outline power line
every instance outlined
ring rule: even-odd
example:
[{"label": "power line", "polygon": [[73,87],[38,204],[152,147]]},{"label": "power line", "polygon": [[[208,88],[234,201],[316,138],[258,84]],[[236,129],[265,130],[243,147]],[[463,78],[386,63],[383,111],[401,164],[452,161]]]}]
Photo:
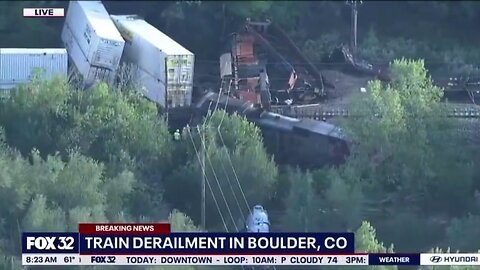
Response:
[{"label": "power line", "polygon": [[[221,211],[221,209],[219,205],[215,195],[209,181],[207,176],[205,174],[205,179],[213,198],[215,204],[220,215],[223,225],[227,232],[228,232],[228,227]],[[196,155],[201,167],[202,167],[202,171],[205,171],[205,169],[198,151],[196,145],[196,144],[191,133],[191,130],[189,126],[187,126],[187,129],[194,148]]]},{"label": "power line", "polygon": [[[251,214],[251,211],[250,206],[247,200],[244,192],[241,185],[237,174],[232,161],[230,157],[230,155],[227,155],[229,162],[230,165],[234,174],[237,184],[241,192],[243,199],[250,214]],[[227,96],[227,100],[226,101],[222,118],[220,123],[218,127],[217,128],[217,134],[218,132],[220,138],[223,145],[224,146],[226,146],[223,136],[220,130],[220,128],[223,123],[224,118],[226,115],[226,109],[227,107],[230,94],[232,81],[230,80]]]},{"label": "power line", "polygon": [[[226,108],[228,104],[228,96],[229,98],[232,82],[231,80],[230,80],[227,93],[226,92],[227,98],[226,103],[224,109],[224,113],[218,126],[217,127],[217,131],[222,142],[223,149],[224,149],[229,160],[231,160],[229,151],[224,142],[223,139],[221,132],[219,132],[221,126],[222,126],[226,113]],[[238,199],[231,183],[231,181],[226,169],[224,163],[221,163],[223,169],[225,173],[230,189],[231,190],[239,211],[243,219],[245,219],[243,212]],[[235,175],[236,177],[235,167],[234,169],[233,163],[230,163],[232,171],[233,171]],[[220,93],[219,96],[217,100],[217,105],[218,105],[221,95]],[[243,195],[243,191],[241,185],[239,184],[240,191],[241,191]],[[220,87],[220,92],[222,92],[224,87]],[[248,202],[247,204],[247,209],[249,209]]]},{"label": "power line", "polygon": [[[224,106],[223,113],[222,117],[218,126],[217,127],[217,133],[218,133],[221,140],[222,145],[224,149],[228,150],[225,143],[223,139],[223,135],[221,134],[220,129],[223,124],[226,114],[226,109],[228,105],[229,98],[231,89],[232,82],[230,79],[230,81],[227,94],[227,98]],[[230,165],[235,176],[237,180],[238,185],[241,192],[244,197],[245,198],[243,190],[237,176],[233,163],[231,160],[230,156],[227,151],[227,156],[230,161]],[[242,214],[242,211],[240,205],[236,196],[234,192],[234,197],[236,201],[240,211]],[[248,203],[246,203],[247,209],[249,209],[250,208]],[[229,179],[229,183],[233,191],[230,180]]]},{"label": "power line", "polygon": [[[222,135],[220,131],[220,127],[222,126],[224,119],[227,113],[226,110],[228,104],[228,100],[229,100],[232,81],[230,81],[228,90],[227,95],[227,100],[226,100],[222,118],[217,128],[217,131],[221,139],[221,140],[223,147],[227,152],[227,156],[231,167],[240,190],[243,197],[245,203],[250,214],[252,214],[252,213],[247,200],[244,192],[240,183],[238,176],[236,172],[232,161],[228,152],[228,148],[227,148]],[[230,181],[229,177],[227,175],[228,182],[232,190],[233,194],[238,206],[241,212],[241,208],[236,197],[235,192],[233,192],[233,188]],[[275,266],[273,266],[273,270],[277,270]],[[241,269],[244,269],[243,265]]]},{"label": "power line", "polygon": [[[237,183],[239,187],[244,201],[250,214],[252,213],[250,207],[250,206],[247,200],[244,192],[242,188],[237,174],[234,168],[233,163],[229,155],[228,158],[228,159],[231,166],[233,170],[234,175]],[[225,145],[222,134],[221,133],[219,128],[217,131],[219,133],[221,141]]]},{"label": "power line", "polygon": [[[226,109],[228,105],[229,97],[231,92],[232,80],[230,80],[228,88],[227,97],[224,108],[222,117],[220,122],[218,126],[217,127],[217,133],[218,133],[221,140],[222,145],[227,152],[227,157],[229,161],[229,165],[231,166],[232,172],[233,172],[238,186],[244,200],[246,206],[250,214],[251,214],[251,210],[240,182],[233,163],[229,154],[228,153],[228,148],[227,148],[221,132],[220,129],[222,125],[226,115],[227,114]],[[232,186],[229,177],[227,176],[230,187],[231,188],[236,202],[237,202],[237,206],[238,206],[241,213],[243,212],[241,208]],[[242,213],[242,216],[245,220],[245,218]],[[220,99],[220,94],[219,97]]]},{"label": "power line", "polygon": [[[213,164],[209,155],[206,155],[206,158],[212,170],[212,172],[214,176],[214,178],[219,188],[220,193],[227,207],[227,210],[236,230],[238,231],[238,228],[234,219],[231,211],[227,201],[224,193],[221,187],[221,185],[216,172],[215,171]],[[206,148],[205,140],[201,139],[202,143],[202,146]],[[199,133],[200,135],[202,131],[201,131],[199,126],[197,126],[197,129]],[[203,130],[203,132],[206,132],[206,130]]]},{"label": "power line", "polygon": [[347,1],[347,4],[351,6],[351,38],[351,44],[350,46],[354,56],[356,56],[357,46],[357,26],[358,14],[357,3],[362,4],[362,1],[350,0],[351,1]]},{"label": "power line", "polygon": [[[213,173],[223,199],[227,208],[227,210],[237,231],[239,231],[234,218],[232,212],[224,194],[222,187],[218,179],[217,173],[216,173],[213,165],[209,156],[207,156],[208,161]],[[218,110],[218,106],[219,102],[217,101],[213,112],[209,110],[208,114],[203,122],[204,132],[206,132],[205,126],[206,128],[212,120],[214,112]],[[230,187],[233,195],[236,200],[240,213],[243,212],[239,204],[232,186],[227,173],[225,167],[222,162],[222,166],[224,170]],[[223,115],[221,120],[216,130],[218,130],[221,126],[226,115]],[[205,146],[205,139],[201,136],[202,145]],[[223,145],[226,150],[227,148],[227,155],[229,159],[228,148],[224,145]],[[220,92],[223,92],[223,88],[220,88]],[[229,86],[228,93],[230,93],[230,84]],[[210,101],[209,109],[212,105]],[[200,131],[198,125],[197,127],[200,134]],[[218,100],[219,100],[221,95],[220,94]]]},{"label": "power line", "polygon": [[[219,182],[215,172],[214,168],[211,163],[210,159],[209,158],[209,162],[218,185],[220,191],[225,202],[226,206],[237,232],[239,231],[237,225],[236,227],[236,222],[233,217],[228,203],[223,193],[222,188]],[[241,214],[242,212],[237,199],[236,198],[235,192],[234,192],[229,179],[228,180],[228,182],[231,188],[236,201],[238,206]],[[219,125],[218,124],[217,131],[223,123],[223,122],[225,115],[223,115]],[[217,110],[221,94],[220,94],[215,107],[214,111]],[[206,127],[206,123],[208,119],[208,114],[203,124],[203,127]],[[203,137],[201,138],[203,147],[205,148],[205,140]],[[223,144],[224,148],[225,149],[226,149],[227,156],[229,157],[228,148],[226,148],[225,144]],[[230,93],[230,88],[231,84],[230,83],[227,95],[228,96]],[[210,123],[213,117],[213,111],[210,116]],[[228,228],[225,223],[225,227],[228,233]],[[220,92],[224,91],[222,90],[224,89],[220,88]],[[240,266],[244,270],[244,266]],[[234,169],[233,166],[232,164],[232,169]],[[227,173],[226,176],[229,178]],[[211,104],[210,102],[209,109]],[[227,102],[228,102],[228,98],[227,98]],[[213,195],[213,191],[212,189],[212,193]],[[226,110],[226,105],[225,108]],[[198,130],[198,125],[197,128]],[[223,162],[222,165],[223,167]]]}]

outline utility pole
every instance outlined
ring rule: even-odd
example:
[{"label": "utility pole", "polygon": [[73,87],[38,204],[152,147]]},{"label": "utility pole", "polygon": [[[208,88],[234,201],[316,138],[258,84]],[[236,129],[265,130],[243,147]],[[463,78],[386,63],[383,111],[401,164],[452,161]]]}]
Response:
[{"label": "utility pole", "polygon": [[358,1],[361,5],[363,1],[353,0],[349,0],[346,4],[351,6],[351,31],[350,44],[350,48],[354,57],[356,56],[357,46],[357,24],[358,8]]},{"label": "utility pole", "polygon": [[202,128],[202,134],[200,134],[202,139],[201,161],[202,178],[201,181],[201,218],[202,228],[206,230],[206,181],[205,160],[206,156],[205,141],[205,125],[203,125]]}]

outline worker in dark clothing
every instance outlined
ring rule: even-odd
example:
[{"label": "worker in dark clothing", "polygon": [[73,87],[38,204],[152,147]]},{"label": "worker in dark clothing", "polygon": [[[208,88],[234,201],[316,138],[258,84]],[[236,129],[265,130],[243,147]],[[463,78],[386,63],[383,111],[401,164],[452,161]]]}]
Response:
[{"label": "worker in dark clothing", "polygon": [[267,73],[262,69],[260,72],[259,79],[260,92],[261,104],[264,109],[269,110],[272,100],[271,94],[269,90],[269,81]]}]

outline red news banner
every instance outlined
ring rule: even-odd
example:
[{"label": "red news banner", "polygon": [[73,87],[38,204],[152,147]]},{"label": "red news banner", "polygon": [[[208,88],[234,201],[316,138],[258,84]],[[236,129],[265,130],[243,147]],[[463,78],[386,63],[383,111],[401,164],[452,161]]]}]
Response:
[{"label": "red news banner", "polygon": [[156,224],[150,224],[146,223],[140,224],[111,224],[106,223],[102,224],[79,224],[79,233],[83,235],[92,234],[169,234],[171,231],[171,225],[166,223]]}]

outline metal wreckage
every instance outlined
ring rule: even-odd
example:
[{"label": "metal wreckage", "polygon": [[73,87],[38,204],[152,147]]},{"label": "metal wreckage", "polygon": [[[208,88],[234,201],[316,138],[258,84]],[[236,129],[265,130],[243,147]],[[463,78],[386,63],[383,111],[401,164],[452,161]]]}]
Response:
[{"label": "metal wreckage", "polygon": [[321,101],[326,97],[326,87],[332,88],[333,84],[327,83],[319,70],[304,56],[294,43],[281,29],[270,22],[252,22],[248,20],[240,32],[231,35],[229,51],[221,55],[220,60],[221,85],[219,93],[211,92],[202,97],[195,107],[199,115],[205,115],[212,106],[224,109],[229,113],[236,113],[244,116],[250,121],[255,123],[262,129],[267,149],[274,153],[279,163],[293,164],[307,168],[341,164],[349,154],[348,144],[338,127],[329,123],[312,119],[301,119],[272,112],[272,105],[286,104],[309,104]]},{"label": "metal wreckage", "polygon": [[[248,19],[239,32],[230,35],[229,50],[220,56],[220,67],[221,85],[218,93],[212,92],[206,94],[196,104],[195,109],[199,115],[205,115],[212,106],[223,108],[229,113],[235,113],[245,116],[248,120],[257,124],[263,131],[266,147],[279,158],[278,162],[309,168],[342,164],[349,154],[350,143],[336,125],[327,122],[330,118],[341,117],[358,117],[349,112],[346,104],[333,100],[336,93],[344,90],[344,81],[350,78],[365,77],[369,80],[376,79],[386,82],[391,80],[388,67],[374,66],[366,61],[354,58],[348,46],[341,45],[325,58],[323,71],[308,59],[282,29],[270,21],[253,22]],[[472,104],[453,104],[447,116],[462,118],[480,118],[480,111],[475,104],[475,97],[480,96],[480,78],[457,77],[433,79],[436,84],[444,88],[446,94],[466,93]],[[338,79],[330,78],[326,73],[332,74],[332,70],[348,76]],[[355,90],[360,90],[360,86],[353,83]]]}]

